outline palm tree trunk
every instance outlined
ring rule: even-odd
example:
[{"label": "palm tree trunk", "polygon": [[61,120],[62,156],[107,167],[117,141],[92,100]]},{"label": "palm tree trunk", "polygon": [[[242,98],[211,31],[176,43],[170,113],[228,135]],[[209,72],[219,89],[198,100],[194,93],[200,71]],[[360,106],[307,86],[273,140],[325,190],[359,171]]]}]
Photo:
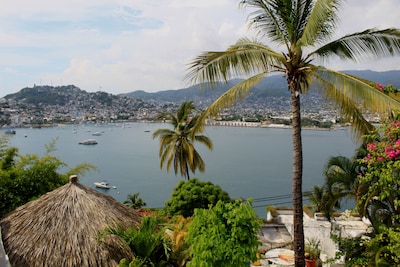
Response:
[{"label": "palm tree trunk", "polygon": [[293,231],[294,239],[293,248],[295,252],[295,267],[305,267],[304,254],[304,240],[303,217],[302,187],[303,158],[302,151],[301,124],[300,101],[300,94],[295,90],[291,90],[292,116],[292,123],[293,161],[292,193],[292,199],[294,211],[293,218],[293,224],[294,228]]}]

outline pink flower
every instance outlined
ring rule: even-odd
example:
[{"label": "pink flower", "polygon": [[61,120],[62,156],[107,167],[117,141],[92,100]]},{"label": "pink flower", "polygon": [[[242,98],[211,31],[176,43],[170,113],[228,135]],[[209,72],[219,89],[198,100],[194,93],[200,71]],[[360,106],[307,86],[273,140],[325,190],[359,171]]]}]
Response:
[{"label": "pink flower", "polygon": [[399,139],[395,142],[395,146],[400,146],[400,139]]},{"label": "pink flower", "polygon": [[365,162],[367,162],[371,159],[371,155],[369,152],[366,157],[364,159]]},{"label": "pink flower", "polygon": [[384,161],[385,159],[385,158],[381,156],[376,158],[378,159],[376,160],[380,161]]},{"label": "pink flower", "polygon": [[367,149],[370,151],[375,151],[376,147],[376,144],[374,143],[371,143],[367,144]]},{"label": "pink flower", "polygon": [[377,85],[376,83],[376,87],[382,92],[384,90],[384,86],[382,84],[378,83]]},{"label": "pink flower", "polygon": [[391,145],[388,145],[385,149],[385,153],[387,154],[389,152],[393,151],[393,149]]},{"label": "pink flower", "polygon": [[390,151],[386,153],[390,160],[391,159],[392,160],[396,158],[396,156],[397,156],[395,151],[391,150],[393,151]]}]

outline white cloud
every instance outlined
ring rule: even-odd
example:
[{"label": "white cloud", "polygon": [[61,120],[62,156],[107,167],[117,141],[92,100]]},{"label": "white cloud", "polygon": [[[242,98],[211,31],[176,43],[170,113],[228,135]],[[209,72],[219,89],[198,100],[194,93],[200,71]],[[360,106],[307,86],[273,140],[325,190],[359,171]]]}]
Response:
[{"label": "white cloud", "polygon": [[[35,84],[73,84],[87,91],[96,91],[100,88],[111,93],[119,93],[137,90],[154,91],[182,88],[186,86],[182,81],[188,64],[195,57],[204,51],[224,50],[242,36],[252,37],[246,26],[246,20],[249,10],[238,8],[239,0],[170,0],[166,1],[146,0],[56,0],[8,1],[0,0],[1,5],[0,14],[0,40],[0,88],[2,95],[17,91],[24,87]],[[337,36],[377,26],[382,28],[392,26],[400,28],[400,23],[397,18],[398,0],[351,0],[344,3],[340,15],[341,21]],[[332,60],[328,66],[337,69],[373,69],[377,70],[400,69],[397,59],[385,59],[378,61],[354,65],[341,63]]]}]

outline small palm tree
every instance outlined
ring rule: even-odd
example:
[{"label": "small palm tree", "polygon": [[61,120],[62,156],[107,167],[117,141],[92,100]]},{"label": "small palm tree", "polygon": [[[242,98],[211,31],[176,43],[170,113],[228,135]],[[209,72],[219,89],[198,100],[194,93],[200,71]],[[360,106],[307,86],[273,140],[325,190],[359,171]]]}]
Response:
[{"label": "small palm tree", "polygon": [[139,196],[139,193],[135,193],[134,195],[130,194],[129,193],[127,198],[123,203],[123,204],[131,208],[135,209],[139,209],[147,205]]},{"label": "small palm tree", "polygon": [[361,168],[362,168],[356,159],[350,159],[346,157],[342,156],[336,156],[334,157],[330,157],[325,167],[324,174],[325,174],[327,190],[331,196],[334,196],[334,202],[338,202],[334,205],[340,206],[341,199],[354,199],[357,204],[366,189],[360,184],[360,180],[359,176],[362,175]]},{"label": "small palm tree", "polygon": [[226,82],[230,79],[238,77],[250,77],[235,85],[223,94],[204,112],[203,117],[214,115],[241,99],[258,83],[270,73],[282,73],[286,79],[291,101],[292,117],[293,168],[292,187],[294,214],[294,234],[295,262],[296,266],[304,266],[304,237],[302,191],[303,157],[301,131],[300,97],[311,89],[324,91],[326,97],[334,100],[342,116],[353,123],[355,133],[361,135],[374,128],[362,115],[362,108],[367,107],[371,110],[379,112],[386,112],[400,107],[400,103],[389,96],[376,89],[373,84],[363,79],[314,64],[316,60],[334,56],[355,61],[365,58],[400,55],[400,30],[392,28],[382,30],[374,29],[347,35],[339,39],[331,41],[338,22],[337,12],[343,0],[242,0],[239,4],[253,8],[249,20],[249,26],[254,28],[261,38],[267,38],[283,49],[278,52],[260,40],[243,38],[225,51],[217,52],[204,52],[192,61],[186,79],[193,84]]},{"label": "small palm tree", "polygon": [[190,179],[189,170],[194,174],[197,168],[200,172],[204,172],[205,168],[205,164],[202,158],[194,146],[195,141],[201,143],[207,146],[207,148],[212,149],[213,147],[211,139],[203,135],[199,135],[199,133],[203,132],[203,128],[194,128],[200,115],[196,115],[190,117],[195,109],[195,107],[193,101],[183,102],[177,110],[176,117],[173,113],[160,114],[159,118],[165,119],[171,122],[173,129],[158,129],[153,134],[153,138],[159,137],[160,141],[160,148],[159,152],[160,160],[160,167],[161,169],[166,161],[168,173],[172,164],[176,175],[179,171],[182,177],[184,177],[188,180]]},{"label": "small palm tree", "polygon": [[129,247],[135,258],[133,262],[139,261],[143,262],[143,266],[164,266],[169,260],[171,250],[171,246],[170,242],[162,228],[159,227],[157,218],[152,216],[144,216],[139,228],[134,227],[132,228],[126,229],[118,227],[109,227],[105,229],[100,233],[99,240],[101,241],[108,235],[113,235],[119,237],[123,243]]}]

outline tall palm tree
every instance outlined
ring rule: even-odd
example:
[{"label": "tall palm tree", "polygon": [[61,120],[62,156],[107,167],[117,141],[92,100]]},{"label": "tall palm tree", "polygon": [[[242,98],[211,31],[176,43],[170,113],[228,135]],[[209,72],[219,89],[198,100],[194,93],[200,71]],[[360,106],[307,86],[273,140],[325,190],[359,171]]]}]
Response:
[{"label": "tall palm tree", "polygon": [[181,176],[186,178],[188,180],[190,179],[189,170],[194,174],[197,168],[200,172],[204,172],[205,168],[205,163],[194,146],[194,142],[198,142],[205,145],[211,150],[213,147],[212,141],[206,136],[198,134],[203,132],[203,128],[198,128],[194,127],[200,117],[200,114],[190,117],[191,113],[196,109],[192,101],[187,102],[183,102],[178,109],[176,116],[171,113],[161,114],[160,117],[170,121],[174,129],[158,129],[153,134],[153,138],[159,137],[160,141],[160,148],[159,152],[160,160],[160,167],[161,169],[166,161],[167,163],[167,172],[173,163],[175,174],[177,174],[179,169]]},{"label": "tall palm tree", "polygon": [[400,55],[400,30],[392,28],[382,30],[374,29],[368,29],[362,32],[347,35],[337,40],[330,41],[337,24],[337,12],[343,0],[241,0],[240,5],[252,8],[252,12],[249,17],[249,26],[255,29],[260,38],[268,38],[284,50],[278,51],[256,39],[252,40],[245,38],[239,40],[225,51],[217,52],[205,52],[193,60],[190,65],[185,79],[193,84],[209,82],[213,85],[219,82],[225,82],[234,77],[250,77],[232,87],[219,97],[204,113],[204,117],[214,114],[244,97],[253,87],[270,73],[281,73],[285,76],[290,94],[292,113],[293,173],[292,186],[294,213],[294,245],[296,266],[304,266],[304,240],[302,194],[302,183],[303,163],[301,129],[300,96],[307,93],[309,89],[314,89],[324,91],[327,98],[334,99],[339,111],[344,118],[352,121],[356,134],[361,134],[373,128],[363,117],[361,107],[367,107],[372,110],[383,112],[400,107],[398,102],[376,89],[366,80],[321,66],[312,64],[315,59],[325,59],[331,56],[357,61],[364,58]]}]

